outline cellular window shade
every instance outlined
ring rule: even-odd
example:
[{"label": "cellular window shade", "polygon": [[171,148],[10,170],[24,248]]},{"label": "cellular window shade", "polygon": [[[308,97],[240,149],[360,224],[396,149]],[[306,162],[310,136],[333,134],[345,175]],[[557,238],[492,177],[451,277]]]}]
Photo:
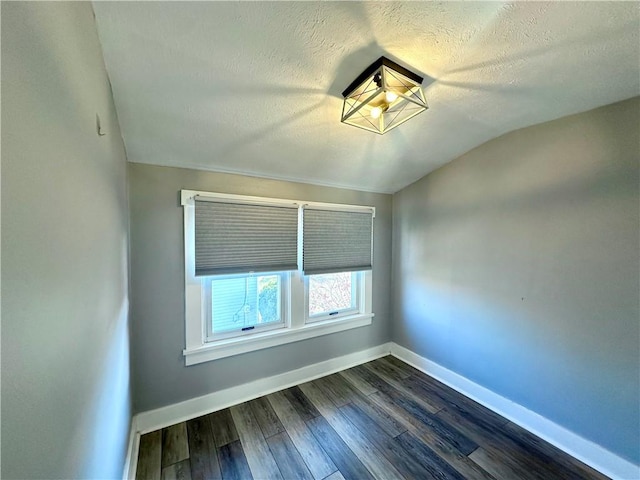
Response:
[{"label": "cellular window shade", "polygon": [[316,274],[368,270],[372,268],[372,242],[373,214],[369,211],[358,212],[326,210],[305,208],[303,212],[303,270],[305,275]]},{"label": "cellular window shade", "polygon": [[296,207],[230,203],[195,200],[195,276],[256,272],[297,270],[297,244],[298,212]]}]

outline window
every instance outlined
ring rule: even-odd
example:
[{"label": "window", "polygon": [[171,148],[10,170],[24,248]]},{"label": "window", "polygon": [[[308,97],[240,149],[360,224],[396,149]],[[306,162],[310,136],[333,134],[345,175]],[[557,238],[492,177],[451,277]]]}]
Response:
[{"label": "window", "polygon": [[371,307],[372,227],[374,208],[368,207],[311,203],[183,190],[185,249],[185,322],[186,336],[185,360],[188,365],[371,324],[373,315]]},{"label": "window", "polygon": [[282,272],[275,273],[206,277],[203,281],[203,289],[205,296],[205,301],[209,309],[206,313],[207,325],[206,341],[210,342],[225,338],[285,327],[285,321],[283,305],[283,288],[286,284],[287,273]]},{"label": "window", "polygon": [[307,305],[307,322],[322,321],[330,318],[334,319],[360,313],[359,290],[361,272],[340,272],[338,273],[311,275],[307,277],[306,291]]}]

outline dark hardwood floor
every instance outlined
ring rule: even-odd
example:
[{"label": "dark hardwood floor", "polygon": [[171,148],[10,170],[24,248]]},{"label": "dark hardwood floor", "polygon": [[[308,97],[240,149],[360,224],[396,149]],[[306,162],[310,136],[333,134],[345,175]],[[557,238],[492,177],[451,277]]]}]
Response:
[{"label": "dark hardwood floor", "polygon": [[607,478],[532,434],[393,357],[383,358],[226,409],[141,436],[137,470],[137,479],[269,479],[273,478],[321,480],[362,479],[506,479],[510,480],[593,479]]}]

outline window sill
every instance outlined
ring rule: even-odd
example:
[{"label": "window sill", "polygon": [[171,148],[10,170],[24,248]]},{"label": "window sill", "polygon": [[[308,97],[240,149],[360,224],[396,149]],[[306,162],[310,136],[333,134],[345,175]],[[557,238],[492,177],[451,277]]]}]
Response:
[{"label": "window sill", "polygon": [[321,323],[312,323],[296,328],[286,328],[269,331],[249,336],[239,337],[208,343],[196,348],[192,348],[183,350],[186,366],[192,365],[280,345],[369,325],[372,323],[373,314],[358,314],[352,316],[340,318],[333,321],[325,321]]}]

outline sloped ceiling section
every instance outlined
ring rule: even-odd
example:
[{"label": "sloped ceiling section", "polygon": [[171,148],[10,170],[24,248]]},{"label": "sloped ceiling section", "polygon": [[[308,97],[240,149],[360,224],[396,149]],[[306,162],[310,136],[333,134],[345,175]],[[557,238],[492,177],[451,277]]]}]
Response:
[{"label": "sloped ceiling section", "polygon": [[[640,95],[640,4],[608,2],[493,3],[481,2],[409,3],[361,2],[94,2],[96,18],[129,161],[237,173],[380,192],[395,192],[469,150],[509,131]],[[425,92],[431,109],[383,136],[339,123],[343,89],[378,56],[385,55],[425,76]]]}]

